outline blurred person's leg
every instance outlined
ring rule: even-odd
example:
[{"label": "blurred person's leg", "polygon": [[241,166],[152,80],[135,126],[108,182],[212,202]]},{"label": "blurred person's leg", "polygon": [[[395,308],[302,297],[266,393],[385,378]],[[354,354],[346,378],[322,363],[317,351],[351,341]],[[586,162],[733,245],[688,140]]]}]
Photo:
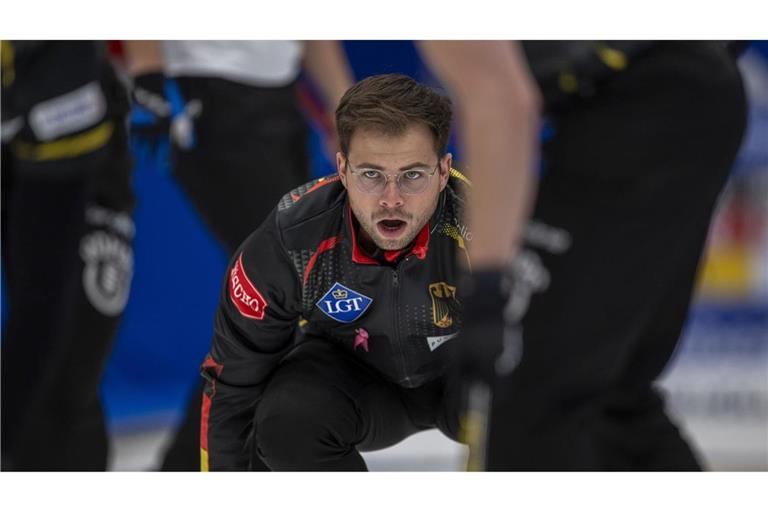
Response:
[{"label": "blurred person's leg", "polygon": [[[172,152],[172,170],[177,180],[208,228],[230,256],[250,233],[257,228],[283,195],[308,180],[309,162],[306,124],[297,106],[294,86],[275,88],[252,87],[217,78],[181,77],[177,79],[186,102],[200,100],[202,107],[201,115],[195,120],[196,146],[186,151],[174,145]],[[202,378],[187,403],[183,419],[163,461],[162,470],[175,471],[199,471],[200,414],[202,403]],[[190,375],[198,375],[196,368],[190,370]]]},{"label": "blurred person's leg", "polygon": [[195,123],[197,142],[192,150],[183,150],[174,145],[172,153],[172,168],[174,175],[210,230],[230,256],[250,233],[258,227],[284,194],[308,180],[309,166],[306,125],[297,106],[294,86],[275,88],[261,88],[244,85],[217,78],[180,77],[178,82],[186,101],[201,100],[202,110]]},{"label": "blurred person's leg", "polygon": [[[130,215],[132,201],[128,178],[130,162],[124,141],[115,140],[103,153],[68,164],[79,167],[77,171],[62,177],[23,171],[15,175],[7,213],[4,241],[9,303],[9,318],[3,346],[2,371],[3,451],[11,456],[13,468],[21,470],[105,470],[107,460],[107,435],[98,386],[128,294],[133,266],[132,248],[133,224]],[[115,137],[125,137],[121,130]]]},{"label": "blurred person's leg", "polygon": [[636,469],[691,470],[699,467],[696,457],[664,409],[664,402],[652,386],[674,351],[685,320],[714,205],[738,149],[745,123],[744,95],[735,66],[714,43],[679,43],[664,43],[602,85],[596,96],[552,117],[557,136],[545,145],[546,173],[541,182],[533,218],[538,225],[537,236],[529,236],[519,256],[512,296],[524,304],[531,299],[522,322],[522,356],[516,369],[497,383],[491,417],[488,451],[488,470]]},{"label": "blurred person's leg", "polygon": [[3,469],[15,469],[18,464],[12,463],[22,419],[29,407],[30,401],[38,394],[44,370],[52,354],[51,349],[64,315],[62,307],[66,283],[69,277],[63,269],[74,267],[78,249],[77,245],[84,200],[82,182],[52,183],[44,181],[37,183],[18,179],[9,150],[3,149],[3,214],[2,223],[3,271],[7,289],[8,315],[3,335],[1,368],[2,445]]}]

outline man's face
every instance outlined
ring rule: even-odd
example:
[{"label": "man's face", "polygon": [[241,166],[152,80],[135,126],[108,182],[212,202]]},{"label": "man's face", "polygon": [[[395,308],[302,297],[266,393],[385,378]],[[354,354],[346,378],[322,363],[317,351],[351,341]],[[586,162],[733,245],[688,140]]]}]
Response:
[{"label": "man's face", "polygon": [[[392,136],[369,130],[357,129],[350,140],[348,155],[337,154],[337,168],[343,184],[347,189],[352,211],[363,229],[361,235],[383,250],[401,250],[409,244],[431,217],[436,207],[440,193],[446,186],[451,165],[451,155],[447,154],[440,159],[435,155],[433,134],[422,124],[412,124],[402,135]],[[383,178],[375,170],[389,176],[383,189],[370,192],[373,177]],[[418,180],[427,180],[421,185],[414,185]],[[421,187],[425,187],[420,192],[408,194]],[[399,174],[400,185],[395,182]]]}]

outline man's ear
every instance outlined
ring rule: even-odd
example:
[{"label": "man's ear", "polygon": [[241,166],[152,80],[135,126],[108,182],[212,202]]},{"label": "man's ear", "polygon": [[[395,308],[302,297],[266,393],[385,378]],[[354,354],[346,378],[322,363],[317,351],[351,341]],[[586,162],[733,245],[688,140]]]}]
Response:
[{"label": "man's ear", "polygon": [[448,181],[450,177],[450,170],[452,166],[452,153],[446,153],[440,160],[439,170],[440,178],[440,190],[442,191],[447,185]]},{"label": "man's ear", "polygon": [[346,157],[340,152],[336,152],[336,162],[337,172],[340,177],[341,182],[346,189],[347,185],[347,174]]}]

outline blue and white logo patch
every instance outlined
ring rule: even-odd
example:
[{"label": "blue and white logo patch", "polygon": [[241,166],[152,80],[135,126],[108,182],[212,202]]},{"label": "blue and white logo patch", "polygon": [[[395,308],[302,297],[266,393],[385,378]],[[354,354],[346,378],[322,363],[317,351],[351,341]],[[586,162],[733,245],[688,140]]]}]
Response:
[{"label": "blue and white logo patch", "polygon": [[331,318],[342,323],[351,323],[358,319],[368,308],[373,301],[372,299],[346,287],[336,282],[316,304],[318,308]]}]

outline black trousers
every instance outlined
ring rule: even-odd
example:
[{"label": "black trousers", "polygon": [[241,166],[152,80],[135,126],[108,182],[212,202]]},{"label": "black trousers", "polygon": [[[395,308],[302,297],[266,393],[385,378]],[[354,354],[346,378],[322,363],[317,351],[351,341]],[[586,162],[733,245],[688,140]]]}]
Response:
[{"label": "black trousers", "polygon": [[7,288],[8,314],[2,345],[2,470],[105,470],[107,465],[108,439],[98,387],[128,295],[133,268],[132,244],[134,227],[130,214],[134,205],[129,180],[131,164],[122,117],[114,120],[117,131],[108,146],[86,156],[42,163],[19,162],[4,145],[2,161],[2,250],[4,277]]},{"label": "black trousers", "polygon": [[190,150],[183,150],[174,145],[172,149],[172,172],[206,225],[228,253],[232,254],[246,237],[259,226],[283,195],[308,180],[309,167],[306,124],[297,105],[294,86],[264,88],[245,85],[218,78],[180,77],[178,83],[186,101],[200,100],[203,110],[195,122],[197,145]]},{"label": "black trousers", "polygon": [[745,126],[745,99],[738,71],[723,49],[712,43],[668,42],[655,46],[626,70],[607,79],[593,96],[552,114],[556,136],[544,146],[545,171],[524,246],[512,267],[514,282],[508,309],[510,340],[501,359],[502,374],[495,386],[487,454],[488,470],[693,470],[699,468],[699,460],[664,409],[664,400],[654,383],[674,352],[685,321],[713,209],[735,157]]},{"label": "black trousers", "polygon": [[[263,88],[240,84],[225,79],[198,77],[182,77],[177,79],[185,101],[201,101],[202,112],[195,122],[197,145],[190,150],[172,147],[172,172],[205,224],[230,256],[243,240],[259,226],[283,195],[308,180],[309,160],[306,124],[297,106],[294,86]],[[200,415],[202,400],[202,377],[187,405],[184,418],[163,460],[162,471],[198,471],[200,467]],[[190,376],[199,375],[199,368],[190,368]]]},{"label": "black trousers", "polygon": [[458,379],[443,378],[414,389],[407,389],[388,382],[353,357],[348,351],[325,340],[314,338],[300,344],[286,356],[270,378],[255,414],[252,446],[253,460],[262,459],[271,470],[361,471],[367,469],[359,451],[376,450],[391,446],[424,429],[438,428],[448,437],[457,441],[460,392]]}]

